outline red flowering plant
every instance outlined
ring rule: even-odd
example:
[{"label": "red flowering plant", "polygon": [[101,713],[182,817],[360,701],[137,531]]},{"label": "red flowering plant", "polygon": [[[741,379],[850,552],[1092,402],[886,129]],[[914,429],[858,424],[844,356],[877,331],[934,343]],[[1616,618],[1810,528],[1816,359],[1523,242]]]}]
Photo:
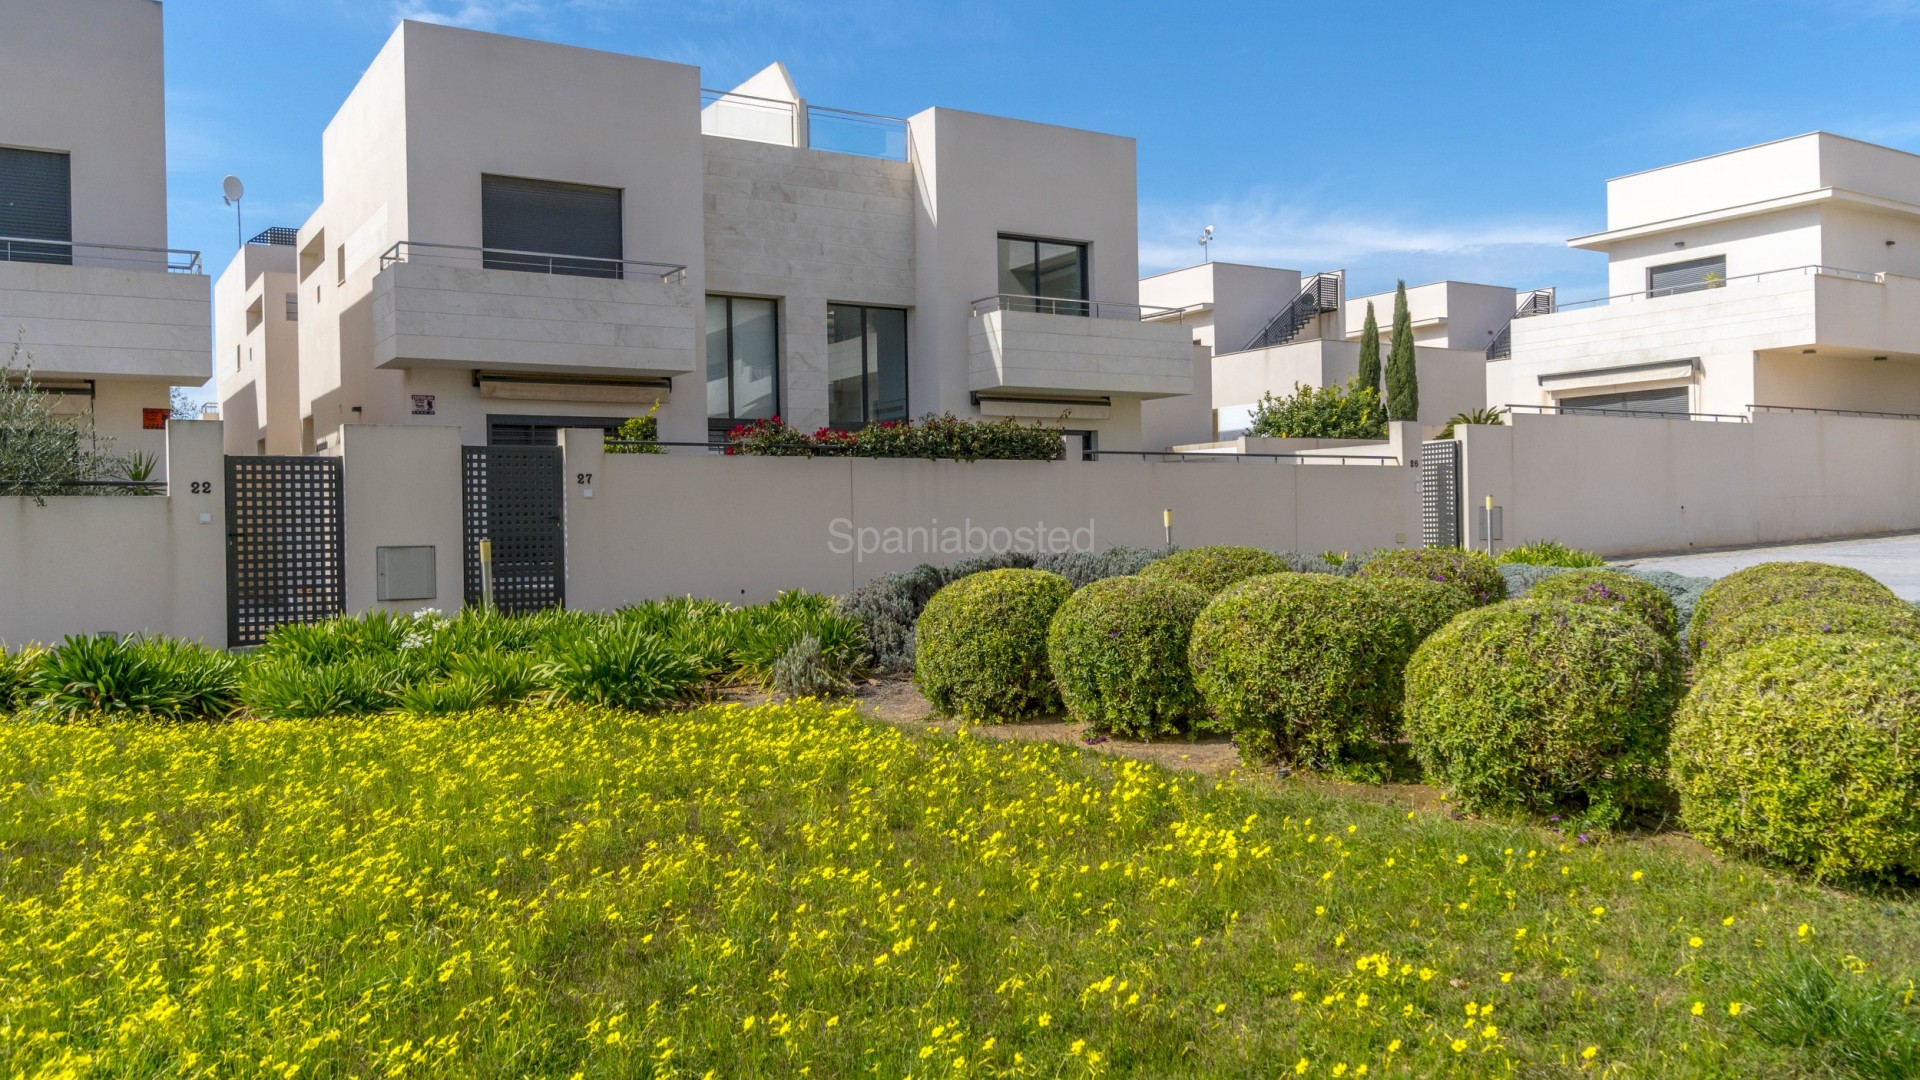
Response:
[{"label": "red flowering plant", "polygon": [[808,456],[811,446],[807,436],[788,425],[778,415],[735,426],[728,431],[726,453],[730,455],[739,454],[761,456]]},{"label": "red flowering plant", "polygon": [[873,458],[912,458],[965,460],[1053,460],[1062,454],[1063,442],[1059,430],[1036,424],[1024,427],[1011,418],[997,421],[965,420],[950,414],[928,415],[917,423],[906,421],[880,422],[852,431],[823,426],[810,435],[797,431],[777,417],[742,424],[728,431],[728,454],[771,456],[804,456],[842,454]]}]

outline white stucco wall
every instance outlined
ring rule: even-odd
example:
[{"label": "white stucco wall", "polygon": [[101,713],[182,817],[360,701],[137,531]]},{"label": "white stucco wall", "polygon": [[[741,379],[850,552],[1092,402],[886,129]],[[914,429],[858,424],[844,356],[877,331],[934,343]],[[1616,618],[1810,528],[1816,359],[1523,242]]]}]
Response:
[{"label": "white stucco wall", "polygon": [[[1516,306],[1516,290],[1510,287],[1455,281],[1440,281],[1407,288],[1408,307],[1416,345],[1454,349],[1485,350],[1495,333],[1510,320]],[[1344,299],[1342,317],[1345,338],[1357,341],[1363,330],[1367,303],[1373,303],[1384,355],[1391,342],[1396,296],[1393,290]]]},{"label": "white stucco wall", "polygon": [[[1314,388],[1343,384],[1358,374],[1359,347],[1357,342],[1317,339],[1257,350],[1216,356],[1213,360],[1211,394],[1215,410],[1220,413],[1220,431],[1225,434],[1231,426],[1229,418],[1238,419],[1268,391],[1281,398],[1293,394],[1296,383]],[[1436,428],[1455,414],[1482,407],[1487,403],[1486,363],[1483,352],[1416,347],[1415,365],[1420,387],[1419,423]]]},{"label": "white stucco wall", "polygon": [[298,318],[288,318],[288,295],[298,296],[295,248],[283,245],[245,244],[214,284],[214,368],[227,454],[252,455],[262,451],[272,454],[299,454]]}]

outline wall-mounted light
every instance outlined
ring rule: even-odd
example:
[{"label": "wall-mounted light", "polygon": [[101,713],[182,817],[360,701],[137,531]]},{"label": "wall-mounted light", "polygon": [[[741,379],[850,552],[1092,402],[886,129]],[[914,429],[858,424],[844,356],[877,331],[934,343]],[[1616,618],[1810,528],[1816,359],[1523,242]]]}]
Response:
[{"label": "wall-mounted light", "polygon": [[1685,241],[1675,241],[1673,246],[1676,248],[1683,248],[1686,246]]},{"label": "wall-mounted light", "polygon": [[1802,349],[1802,355],[1808,355],[1815,354],[1816,350],[1812,348]]},{"label": "wall-mounted light", "polygon": [[1884,242],[1886,247],[1890,247],[1895,246],[1895,240],[1889,239]]}]

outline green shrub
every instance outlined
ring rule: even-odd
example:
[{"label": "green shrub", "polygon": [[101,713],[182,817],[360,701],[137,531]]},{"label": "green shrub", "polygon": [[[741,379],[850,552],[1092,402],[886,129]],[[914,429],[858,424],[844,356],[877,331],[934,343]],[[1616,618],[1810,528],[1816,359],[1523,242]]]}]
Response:
[{"label": "green shrub", "polygon": [[1814,635],[1837,635],[1892,638],[1920,642],[1920,614],[1910,606],[1821,599],[1801,599],[1770,605],[1718,622],[1695,648],[1694,655],[1697,662],[1707,663],[1778,638]]},{"label": "green shrub", "polygon": [[24,684],[16,691],[36,714],[64,719],[93,714],[138,714],[174,719],[201,719],[225,716],[234,710],[240,674],[246,662],[222,651],[168,638],[137,638],[119,641],[107,636],[68,636],[60,646],[39,654]]},{"label": "green shrub", "polygon": [[811,638],[824,677],[841,686],[866,673],[867,644],[859,623],[836,609],[833,598],[800,590],[785,591],[774,601],[738,612],[734,618],[733,657],[737,676],[765,688],[773,688],[774,667],[804,638]]},{"label": "green shrub", "polygon": [[31,645],[11,653],[6,650],[4,643],[0,641],[0,714],[25,707],[30,698],[29,690],[33,674],[45,650]]},{"label": "green shrub", "polygon": [[1459,615],[1480,605],[1459,585],[1412,578],[1383,578],[1355,579],[1351,584],[1377,601],[1396,621],[1389,629],[1399,641],[1401,667],[1422,641]]},{"label": "green shrub", "polygon": [[658,417],[659,405],[657,401],[646,414],[626,419],[605,441],[605,452],[612,454],[662,454],[667,452],[665,447],[658,445]]},{"label": "green shrub", "polygon": [[1493,561],[1483,553],[1456,549],[1427,548],[1423,549],[1397,549],[1380,553],[1358,569],[1356,576],[1363,578],[1394,577],[1423,579],[1456,585],[1466,590],[1478,603],[1486,605],[1506,598],[1506,582]]},{"label": "green shrub", "polygon": [[828,660],[820,640],[809,632],[793,642],[773,664],[767,683],[767,688],[788,698],[824,696],[844,689],[847,681],[837,675],[833,664]]},{"label": "green shrub", "polygon": [[1192,624],[1208,603],[1208,594],[1188,584],[1142,576],[1122,576],[1094,582],[1074,592],[1053,617],[1048,636],[1048,660],[1055,684],[1071,718],[1096,730],[1144,739],[1187,729],[1204,718],[1204,710],[1187,661]]},{"label": "green shrub", "polygon": [[824,427],[809,435],[793,428],[777,417],[739,425],[728,431],[729,454],[779,456],[851,455],[856,457],[973,460],[1055,460],[1065,449],[1060,429],[1036,423],[1024,425],[1012,418],[994,421],[959,418],[950,413],[925,415],[918,421],[897,421],[872,424],[853,432]]},{"label": "green shrub", "polygon": [[868,660],[872,669],[883,672],[912,671],[915,665],[915,625],[928,600],[943,586],[968,575],[992,569],[1037,569],[1059,574],[1077,589],[1095,580],[1135,573],[1168,553],[1164,548],[1116,547],[1096,554],[1075,552],[1040,554],[1013,552],[973,558],[942,566],[923,563],[908,570],[885,574],[838,601],[838,609],[859,623],[868,643]]},{"label": "green shrub", "polygon": [[1261,437],[1369,440],[1385,438],[1387,415],[1377,389],[1360,385],[1357,377],[1344,384],[1315,388],[1297,382],[1291,395],[1280,399],[1269,390],[1255,406],[1248,434]]},{"label": "green shrub", "polygon": [[1673,773],[1683,824],[1710,847],[1809,869],[1819,877],[1845,877],[1920,873],[1920,645],[1902,639],[1811,635],[1770,640],[1701,668],[1677,715],[1672,743]]},{"label": "green shrub", "polygon": [[1463,808],[1574,812],[1595,827],[1610,827],[1625,810],[1654,800],[1679,671],[1674,648],[1641,619],[1611,606],[1528,599],[1479,608],[1454,620],[1419,646],[1406,670],[1404,725],[1409,744],[1431,779],[1455,792]]},{"label": "green shrub", "polygon": [[706,677],[698,663],[641,627],[610,621],[591,633],[555,649],[551,682],[557,696],[565,701],[634,710],[648,710],[697,697]]},{"label": "green shrub", "polygon": [[1291,566],[1279,556],[1261,549],[1243,546],[1217,545],[1178,551],[1156,561],[1141,571],[1142,576],[1155,580],[1179,582],[1196,588],[1209,598],[1243,579],[1290,571]]},{"label": "green shrub", "polygon": [[1706,589],[1693,609],[1687,636],[1696,651],[1713,649],[1711,640],[1718,624],[1737,618],[1752,610],[1795,600],[1830,600],[1892,605],[1901,603],[1891,590],[1860,570],[1816,562],[1771,562],[1733,572]]},{"label": "green shrub", "polygon": [[1497,559],[1497,563],[1536,565],[1575,568],[1603,567],[1605,560],[1595,553],[1569,547],[1555,540],[1543,540],[1520,544],[1502,551]]},{"label": "green shrub", "polygon": [[1618,571],[1599,569],[1579,569],[1552,576],[1537,583],[1527,593],[1528,598],[1619,607],[1641,619],[1668,641],[1676,641],[1680,625],[1676,608],[1667,593],[1647,582]]},{"label": "green shrub", "polygon": [[406,685],[387,657],[365,656],[313,664],[285,657],[255,660],[240,687],[240,700],[253,714],[264,718],[287,719],[364,715],[384,711],[394,704],[396,694]]},{"label": "green shrub", "polygon": [[1058,575],[1036,570],[1005,569],[970,575],[944,587],[929,600],[917,623],[915,682],[939,712],[970,721],[1013,720],[1057,711],[1060,703],[1047,664],[1047,633],[1054,614],[1073,592],[1069,583]]},{"label": "green shrub", "polygon": [[400,689],[394,696],[394,702],[400,712],[418,715],[434,715],[472,712],[488,706],[488,689],[465,678],[456,677],[437,681],[417,683]]},{"label": "green shrub", "polygon": [[1390,733],[1397,700],[1398,664],[1405,656],[1408,631],[1378,590],[1358,586],[1354,581],[1324,575],[1285,573],[1244,580],[1213,599],[1194,623],[1189,652],[1195,683],[1216,722],[1233,731],[1241,754],[1252,761],[1331,767],[1371,758]]}]

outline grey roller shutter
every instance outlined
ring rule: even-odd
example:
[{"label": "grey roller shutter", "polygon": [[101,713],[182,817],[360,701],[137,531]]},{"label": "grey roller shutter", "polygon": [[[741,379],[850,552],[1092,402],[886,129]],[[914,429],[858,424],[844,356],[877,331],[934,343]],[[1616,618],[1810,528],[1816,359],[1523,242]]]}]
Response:
[{"label": "grey roller shutter", "polygon": [[1725,280],[1726,265],[1724,255],[1649,268],[1649,295],[1661,296],[1707,288]]},{"label": "grey roller shutter", "polygon": [[[619,261],[624,255],[620,189],[488,175],[482,177],[483,248],[489,249],[484,261],[488,268],[610,277],[621,277]],[[558,258],[534,258],[500,252],[526,252]]]},{"label": "grey roller shutter", "polygon": [[0,237],[15,238],[11,241],[0,240],[0,260],[65,264],[72,262],[71,248],[63,244],[22,244],[19,240],[71,241],[70,159],[68,154],[0,147]]},{"label": "grey roller shutter", "polygon": [[1685,416],[1689,413],[1689,392],[1686,386],[1659,389],[1562,398],[1557,402],[1563,409],[1572,410],[1590,409],[1605,414],[1621,414],[1642,415],[1655,418],[1666,415]]}]

